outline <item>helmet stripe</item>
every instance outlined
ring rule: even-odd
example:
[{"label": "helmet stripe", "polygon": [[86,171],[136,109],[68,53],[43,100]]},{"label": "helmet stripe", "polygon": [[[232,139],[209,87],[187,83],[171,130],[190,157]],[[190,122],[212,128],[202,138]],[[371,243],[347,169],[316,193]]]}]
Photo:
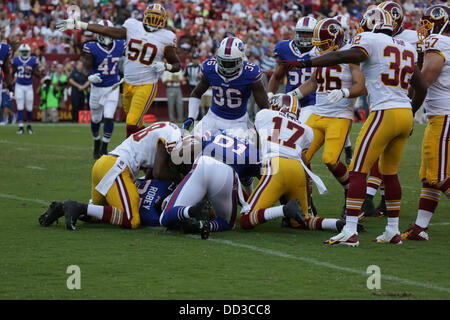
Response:
[{"label": "helmet stripe", "polygon": [[309,17],[306,17],[304,20],[303,26],[308,26],[309,21]]},{"label": "helmet stripe", "polygon": [[230,53],[231,55],[231,48],[234,38],[232,38],[230,37],[227,41],[226,47],[225,50],[225,54],[229,55]]}]

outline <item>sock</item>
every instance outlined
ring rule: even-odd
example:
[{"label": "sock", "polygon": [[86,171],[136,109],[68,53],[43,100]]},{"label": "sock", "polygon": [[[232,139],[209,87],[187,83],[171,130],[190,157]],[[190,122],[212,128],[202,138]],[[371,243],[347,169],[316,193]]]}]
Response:
[{"label": "sock", "polygon": [[[323,218],[323,219],[321,222],[321,230],[328,230],[337,231],[336,224],[336,223],[338,220],[339,219],[327,218]],[[320,230],[319,228],[318,230]]]},{"label": "sock", "polygon": [[180,206],[175,206],[171,207],[167,210],[163,212],[163,213],[160,217],[160,224],[163,226],[170,227],[176,225],[178,222],[189,218],[189,214],[188,211],[190,207]]},{"label": "sock", "polygon": [[439,202],[440,198],[440,191],[437,189],[432,187],[427,183],[423,183],[420,196],[418,213],[415,224],[423,228],[427,228],[433,214]]},{"label": "sock", "polygon": [[114,225],[118,225],[125,228],[131,228],[131,222],[126,216],[119,208],[108,206],[88,205],[87,214],[94,217],[99,217],[100,212],[100,208],[104,209],[100,218],[103,221]]},{"label": "sock", "polygon": [[103,128],[103,142],[108,143],[110,143],[109,142],[111,138],[114,127],[114,122],[105,121]]},{"label": "sock", "polygon": [[382,176],[380,172],[379,173],[378,163],[378,159],[372,167],[369,176],[367,180],[367,188],[366,193],[372,195],[373,197],[376,193],[379,187],[382,182]]},{"label": "sock", "polygon": [[226,220],[217,217],[210,220],[211,232],[227,231],[231,229],[231,227]]},{"label": "sock", "polygon": [[348,185],[349,181],[349,175],[347,167],[341,162],[339,161],[334,169],[329,168],[329,169],[334,176],[338,181],[342,185],[345,187]]},{"label": "sock", "polygon": [[32,121],[32,115],[33,115],[32,111],[27,111],[27,122],[29,125]]},{"label": "sock", "polygon": [[91,131],[94,138],[94,140],[98,140],[100,137],[100,121],[99,123],[95,123],[91,121]]},{"label": "sock", "polygon": [[392,218],[388,217],[387,220],[387,229],[389,229],[395,232],[398,232],[399,228],[398,229],[399,219],[398,217]]},{"label": "sock", "polygon": [[[362,205],[366,196],[366,180],[367,174],[358,172],[351,171],[349,175],[349,187],[347,192],[346,203],[346,213],[347,217],[350,216],[356,216],[356,220],[357,222],[357,217],[360,213]],[[355,230],[356,232],[356,225]]]},{"label": "sock", "polygon": [[448,197],[450,198],[450,178],[447,178],[446,180],[439,189],[441,191]]},{"label": "sock", "polygon": [[398,232],[398,225],[400,209],[402,191],[401,193],[401,187],[398,179],[398,175],[396,174],[394,175],[383,175],[383,180],[385,185],[385,189],[386,195],[385,193],[386,206],[388,222],[387,228],[395,232]]},{"label": "sock", "polygon": [[346,223],[343,230],[345,229],[347,231],[353,234],[358,232],[357,231],[358,217],[359,216],[349,216],[347,213],[346,219]]},{"label": "sock", "polygon": [[270,208],[264,210],[264,219],[267,220],[265,221],[274,219],[285,216],[284,215],[283,210],[283,206],[279,206]]},{"label": "sock", "polygon": [[[104,212],[104,206],[89,204],[87,208],[87,215],[94,217],[100,220],[103,220]],[[109,218],[108,221],[106,222],[109,222]]]},{"label": "sock", "polygon": [[19,110],[17,114],[17,121],[19,122],[19,126],[23,126],[23,123],[22,125],[24,118],[24,112],[23,110]]},{"label": "sock", "polygon": [[385,195],[385,187],[383,182],[380,186],[380,194],[383,198]]},{"label": "sock", "polygon": [[255,227],[257,225],[266,222],[266,220],[264,216],[264,213],[266,209],[258,209],[260,210],[253,211],[242,215],[240,219],[240,224],[243,229],[251,229]]},{"label": "sock", "polygon": [[324,221],[327,220],[336,220],[334,219],[326,219],[319,217],[315,217],[313,218],[308,218],[306,223],[309,230],[324,230]]}]

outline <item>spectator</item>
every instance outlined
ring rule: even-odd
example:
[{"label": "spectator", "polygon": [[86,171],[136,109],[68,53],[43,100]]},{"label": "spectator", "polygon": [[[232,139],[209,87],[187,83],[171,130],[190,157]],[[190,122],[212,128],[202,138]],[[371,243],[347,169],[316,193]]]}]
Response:
[{"label": "spectator", "polygon": [[49,40],[50,42],[47,48],[46,53],[50,53],[61,54],[65,53],[61,43],[59,43],[57,37],[49,37]]},{"label": "spectator", "polygon": [[49,75],[44,77],[43,82],[40,88],[41,94],[41,103],[40,107],[41,113],[41,122],[58,122],[59,120],[58,108],[59,104],[58,101],[60,96],[60,92],[57,86],[53,84]]},{"label": "spectator", "polygon": [[[183,97],[180,85],[186,82],[183,78],[183,74],[181,70],[180,71],[173,73],[166,71],[163,74],[161,81],[166,84],[166,90],[168,109],[169,117],[170,121],[175,122],[182,122],[185,118],[184,114]],[[176,117],[175,114],[175,107],[176,109]]]},{"label": "spectator", "polygon": [[1,106],[3,110],[2,114],[3,116],[2,121],[0,125],[5,125],[9,123],[15,124],[17,119],[16,115],[13,110],[14,110],[14,106],[10,95],[7,89],[3,89],[1,92],[2,95]]},{"label": "spectator", "polygon": [[71,87],[71,94],[72,116],[72,122],[78,122],[78,112],[81,110],[85,110],[85,100],[86,96],[85,94],[85,90],[90,84],[86,76],[83,72],[83,65],[82,61],[78,60],[75,68],[70,75],[69,80]]},{"label": "spectator", "polygon": [[184,71],[183,75],[189,84],[190,89],[189,91],[191,92],[197,84],[199,80],[201,73],[201,68],[200,63],[199,56],[196,52],[192,57],[193,61],[187,65]]}]

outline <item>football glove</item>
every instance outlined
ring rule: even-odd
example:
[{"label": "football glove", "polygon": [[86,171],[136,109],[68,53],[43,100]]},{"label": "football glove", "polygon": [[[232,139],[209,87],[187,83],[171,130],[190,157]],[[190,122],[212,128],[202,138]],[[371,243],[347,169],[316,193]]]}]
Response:
[{"label": "football glove", "polygon": [[88,23],[84,22],[71,18],[70,19],[62,20],[56,23],[56,28],[61,32],[68,31],[66,30],[80,29],[84,30],[87,29]]},{"label": "football glove", "polygon": [[311,60],[307,59],[309,60],[299,60],[301,61],[295,60],[283,60],[282,63],[283,64],[286,71],[290,71],[292,69],[300,69],[308,67],[312,66],[311,65]]},{"label": "football glove", "polygon": [[96,73],[88,76],[88,80],[92,83],[97,84],[102,82],[102,80],[100,76],[100,73]]},{"label": "football glove", "polygon": [[194,122],[194,119],[192,118],[188,118],[183,122],[182,129],[187,130],[191,130],[189,129],[193,126]]},{"label": "football glove", "polygon": [[349,92],[348,89],[337,89],[329,91],[327,97],[329,102],[333,104],[335,104],[337,103],[344,98],[346,98],[349,96]]},{"label": "football glove", "polygon": [[166,65],[166,63],[158,61],[156,62],[154,62],[150,67],[152,71],[156,73],[160,73],[166,70],[167,70]]}]

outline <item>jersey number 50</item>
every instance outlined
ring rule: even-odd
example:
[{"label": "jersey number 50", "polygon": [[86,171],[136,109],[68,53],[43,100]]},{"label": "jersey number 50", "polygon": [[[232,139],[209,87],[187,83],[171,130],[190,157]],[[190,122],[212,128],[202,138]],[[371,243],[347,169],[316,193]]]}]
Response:
[{"label": "jersey number 50", "polygon": [[141,63],[145,65],[150,66],[153,62],[156,56],[157,52],[157,47],[153,44],[146,42],[144,44],[142,40],[134,39],[130,39],[128,46],[128,54],[127,56],[130,61],[134,61],[138,60]]}]

